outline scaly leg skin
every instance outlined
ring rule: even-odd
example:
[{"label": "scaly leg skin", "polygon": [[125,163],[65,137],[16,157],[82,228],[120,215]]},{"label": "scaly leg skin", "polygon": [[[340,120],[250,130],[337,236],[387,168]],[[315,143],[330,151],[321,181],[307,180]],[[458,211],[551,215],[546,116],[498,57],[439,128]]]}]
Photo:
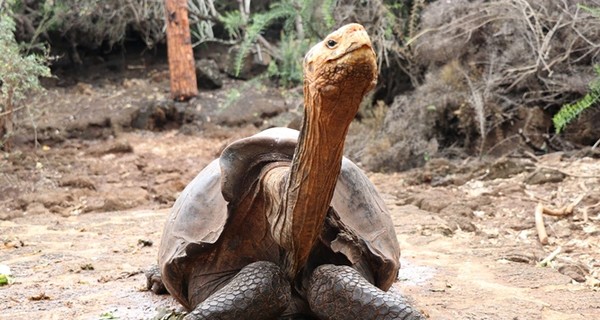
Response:
[{"label": "scaly leg skin", "polygon": [[183,319],[186,320],[202,320],[206,319],[215,320],[273,319],[279,315],[287,308],[291,298],[291,287],[284,274],[276,264],[264,261],[259,261],[242,268],[238,274],[226,285],[207,298]]},{"label": "scaly leg skin", "polygon": [[319,266],[312,274],[309,282],[307,296],[311,310],[323,319],[358,319],[385,320],[389,319],[420,320],[425,318],[418,311],[410,307],[404,299],[400,297],[377,288],[365,279],[355,270],[348,266],[337,266],[328,264]]},{"label": "scaly leg skin", "polygon": [[164,294],[168,293],[162,281],[160,271],[157,265],[154,265],[144,272],[147,280],[146,287],[149,291],[150,290],[156,294]]}]

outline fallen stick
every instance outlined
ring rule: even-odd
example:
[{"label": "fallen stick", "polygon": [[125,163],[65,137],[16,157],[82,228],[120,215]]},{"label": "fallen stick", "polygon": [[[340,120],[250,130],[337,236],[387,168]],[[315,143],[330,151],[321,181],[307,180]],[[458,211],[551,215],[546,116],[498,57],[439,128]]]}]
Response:
[{"label": "fallen stick", "polygon": [[536,163],[536,167],[537,167],[554,171],[564,174],[566,176],[568,176],[576,178],[600,178],[600,175],[580,175],[567,172],[561,169],[543,165],[537,164]]},{"label": "fallen stick", "polygon": [[543,218],[544,208],[544,207],[541,202],[538,202],[538,203],[535,209],[535,223],[540,243],[544,245],[548,244],[548,236],[545,227]]},{"label": "fallen stick", "polygon": [[556,258],[556,257],[561,251],[562,250],[560,246],[559,246],[545,258],[541,261],[540,261],[538,265],[542,267],[544,267],[548,266],[549,263]]},{"label": "fallen stick", "polygon": [[559,209],[553,209],[545,207],[543,207],[543,213],[553,216],[563,216],[572,214],[574,209],[583,199],[586,195],[585,193],[576,198],[572,203],[565,206]]}]

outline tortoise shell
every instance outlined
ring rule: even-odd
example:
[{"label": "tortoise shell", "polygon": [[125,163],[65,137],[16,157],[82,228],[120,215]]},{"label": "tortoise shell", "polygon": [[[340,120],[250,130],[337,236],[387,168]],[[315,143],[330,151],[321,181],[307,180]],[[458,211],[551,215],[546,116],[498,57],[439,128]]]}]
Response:
[{"label": "tortoise shell", "polygon": [[[159,251],[159,265],[166,288],[181,304],[190,309],[221,287],[242,268],[252,262],[266,260],[281,265],[283,257],[282,248],[277,245],[269,231],[270,222],[264,213],[264,207],[274,204],[264,203],[255,189],[262,174],[271,166],[289,166],[297,143],[298,131],[286,128],[272,128],[247,138],[232,143],[223,151],[220,158],[215,160],[202,170],[183,191],[174,205],[165,226]],[[392,220],[383,201],[373,185],[362,171],[345,156],[342,161],[342,167],[321,235],[311,251],[308,261],[295,280],[296,293],[302,297],[305,280],[316,266],[327,263],[348,265],[359,271],[367,280],[386,291],[396,279],[399,268],[400,251]]]}]

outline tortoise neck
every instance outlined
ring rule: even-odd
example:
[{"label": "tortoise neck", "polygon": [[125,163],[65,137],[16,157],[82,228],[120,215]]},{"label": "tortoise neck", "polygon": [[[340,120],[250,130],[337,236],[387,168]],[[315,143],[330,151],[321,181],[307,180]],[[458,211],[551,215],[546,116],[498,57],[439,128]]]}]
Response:
[{"label": "tortoise neck", "polygon": [[290,277],[294,277],[300,267],[304,265],[315,242],[321,233],[324,221],[330,206],[341,167],[345,138],[350,124],[359,106],[362,96],[353,98],[347,94],[345,99],[339,99],[340,95],[329,98],[305,84],[305,104],[303,121],[297,146],[294,155],[288,177],[283,207],[285,219],[291,219],[291,230],[287,230],[287,234],[291,236],[291,247],[286,258],[286,267]]}]

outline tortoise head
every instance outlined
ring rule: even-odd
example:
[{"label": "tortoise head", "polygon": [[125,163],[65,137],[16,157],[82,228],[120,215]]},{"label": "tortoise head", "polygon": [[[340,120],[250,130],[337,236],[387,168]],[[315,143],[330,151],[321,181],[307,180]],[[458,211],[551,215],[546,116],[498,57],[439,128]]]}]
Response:
[{"label": "tortoise head", "polygon": [[304,59],[305,94],[313,95],[318,94],[326,98],[330,97],[357,99],[361,100],[366,93],[374,88],[377,80],[377,67],[376,56],[369,37],[364,27],[359,24],[353,23],[344,26],[330,34],[322,41],[309,50]]}]

